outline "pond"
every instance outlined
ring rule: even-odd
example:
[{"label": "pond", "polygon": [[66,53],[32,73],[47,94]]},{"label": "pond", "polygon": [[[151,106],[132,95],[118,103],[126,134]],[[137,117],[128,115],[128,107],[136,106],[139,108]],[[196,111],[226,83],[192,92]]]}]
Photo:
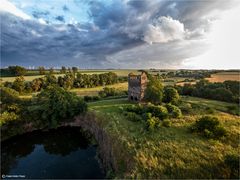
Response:
[{"label": "pond", "polygon": [[35,131],[14,137],[1,143],[1,171],[5,178],[10,176],[17,175],[19,179],[24,177],[28,179],[41,178],[56,179],[88,179],[92,178],[99,179],[104,178],[105,176],[97,158],[97,146],[92,137],[79,128],[73,127],[62,127],[57,129],[53,129],[48,131]]}]

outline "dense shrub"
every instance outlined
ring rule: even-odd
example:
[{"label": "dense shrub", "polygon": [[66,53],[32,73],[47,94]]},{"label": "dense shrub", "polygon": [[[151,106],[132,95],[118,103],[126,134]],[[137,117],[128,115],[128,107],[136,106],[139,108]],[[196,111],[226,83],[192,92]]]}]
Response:
[{"label": "dense shrub", "polygon": [[22,93],[24,91],[25,85],[24,81],[25,81],[23,77],[24,76],[19,76],[21,77],[17,77],[14,81],[12,85],[12,88],[20,93]]},{"label": "dense shrub", "polygon": [[167,118],[168,116],[168,111],[166,107],[159,105],[156,106],[152,104],[148,104],[146,108],[146,112],[150,112],[153,116],[160,118],[158,119],[162,119],[162,120]]},{"label": "dense shrub", "polygon": [[227,106],[227,109],[229,113],[236,115],[240,115],[240,110],[239,106],[235,106],[229,105],[231,106]]},{"label": "dense shrub", "polygon": [[211,99],[229,102],[238,103],[239,103],[239,91],[240,85],[238,81],[226,81],[222,83],[219,82],[211,83],[206,80],[201,80],[194,85],[189,84],[185,84],[183,87],[179,86],[177,87],[178,91],[181,95],[187,95],[194,96]]},{"label": "dense shrub", "polygon": [[125,112],[126,119],[131,120],[129,121],[137,122],[142,120],[141,116],[133,112],[127,112],[126,114]]},{"label": "dense shrub", "polygon": [[149,117],[146,122],[146,128],[148,131],[152,131],[158,126],[159,126],[160,121],[159,118],[152,116],[154,117]]},{"label": "dense shrub", "polygon": [[227,133],[224,127],[221,126],[219,121],[218,118],[210,116],[204,116],[197,121],[195,123],[191,128],[192,131],[195,132],[199,133],[208,138],[212,138],[217,139],[221,138],[227,135]]},{"label": "dense shrub", "polygon": [[166,104],[166,107],[168,111],[170,116],[174,118],[178,118],[182,117],[182,113],[180,109],[176,106],[171,104]]},{"label": "dense shrub", "polygon": [[84,101],[86,101],[87,102],[100,100],[100,97],[98,96],[84,96]]},{"label": "dense shrub", "polygon": [[148,82],[147,87],[145,91],[145,94],[144,99],[154,104],[161,104],[163,97],[163,87],[161,81],[158,79],[150,78],[150,81]]},{"label": "dense shrub", "polygon": [[162,126],[166,127],[170,127],[171,125],[171,121],[167,119],[166,119],[162,121]]},{"label": "dense shrub", "polygon": [[177,104],[178,100],[179,102],[180,97],[177,90],[175,88],[166,86],[165,88],[164,86],[164,91],[163,102],[168,103]]},{"label": "dense shrub", "polygon": [[129,106],[125,109],[129,112],[135,112],[136,114],[140,114],[139,115],[144,113],[145,111],[144,105],[143,107],[141,104],[138,104],[136,105]]},{"label": "dense shrub", "polygon": [[14,103],[18,101],[19,101],[19,94],[16,90],[6,87],[1,87],[0,89],[0,93],[1,97],[0,95],[1,104],[9,104]]},{"label": "dense shrub", "polygon": [[12,112],[5,111],[1,113],[0,120],[0,127],[4,124],[10,121],[13,121],[18,119],[19,117],[16,113]]},{"label": "dense shrub", "polygon": [[27,71],[24,67],[18,66],[9,66],[7,70],[9,71],[11,75],[16,76],[21,76],[25,75]]},{"label": "dense shrub", "polygon": [[87,105],[83,100],[83,99],[79,97],[75,94],[69,92],[57,86],[49,86],[48,88],[37,95],[36,99],[33,100],[33,105],[29,110],[33,116],[34,116],[41,120],[40,124],[41,123],[49,127],[56,127],[61,121],[72,118],[76,115],[87,112]]},{"label": "dense shrub", "polygon": [[230,172],[230,178],[235,179],[239,179],[240,173],[239,165],[240,163],[240,156],[236,154],[229,154],[225,156],[224,161],[225,165],[229,168]]},{"label": "dense shrub", "polygon": [[184,103],[186,102],[182,103],[178,106],[183,113],[191,113],[192,109],[192,105],[189,103]]},{"label": "dense shrub", "polygon": [[210,114],[214,114],[215,112],[215,110],[214,109],[210,107],[206,107],[205,109],[205,113]]},{"label": "dense shrub", "polygon": [[103,98],[105,97],[116,96],[125,95],[125,92],[120,91],[115,88],[110,88],[106,87],[101,91],[99,92],[99,96]]}]

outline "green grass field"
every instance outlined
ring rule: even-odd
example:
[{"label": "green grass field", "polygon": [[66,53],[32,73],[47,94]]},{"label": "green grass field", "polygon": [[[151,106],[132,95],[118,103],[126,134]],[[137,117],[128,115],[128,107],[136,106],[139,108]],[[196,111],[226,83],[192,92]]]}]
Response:
[{"label": "green grass field", "polygon": [[240,111],[238,104],[234,103],[230,103],[221,101],[212,100],[201,98],[186,96],[182,96],[181,98],[183,102],[185,102],[193,104],[200,106],[208,107],[214,109],[218,111],[227,112],[231,111],[231,109],[236,111]]},{"label": "green grass field", "polygon": [[[68,91],[76,93],[79,96],[94,96],[98,95],[99,92],[103,90],[104,86],[97,86],[99,87],[89,88],[77,88],[71,89]],[[116,88],[118,90],[122,91],[126,91],[128,88],[128,83],[126,82],[122,83],[119,83],[111,85],[109,85],[105,86],[105,87]],[[31,94],[26,94],[20,95],[20,98],[24,98],[29,99],[27,98],[32,98],[32,96],[37,94],[39,93],[29,93]]]},{"label": "green grass field", "polygon": [[[104,87],[102,86],[97,86],[99,87],[89,88],[79,88],[71,89],[70,91],[75,93],[80,96],[93,96],[98,95],[99,91],[103,90]],[[128,87],[128,83],[126,82],[122,83],[119,83],[111,85],[107,85],[106,87],[115,88],[119,90],[126,91]]]},{"label": "green grass field", "polygon": [[[126,175],[131,178],[203,178],[214,178],[223,177],[220,164],[223,162],[224,155],[231,153],[238,153],[240,149],[239,143],[240,127],[240,120],[238,116],[234,116],[223,112],[219,112],[216,115],[227,130],[229,134],[229,136],[223,140],[208,140],[196,134],[189,133],[188,127],[200,117],[200,114],[190,115],[186,115],[179,119],[171,119],[173,125],[169,128],[163,127],[152,132],[149,132],[144,129],[144,122],[133,122],[126,119],[121,109],[132,104],[126,99],[114,99],[112,100],[105,100],[89,103],[89,107],[90,111],[94,111],[100,118],[105,129],[111,134],[119,138],[118,140],[123,142],[125,148],[127,153],[130,153],[123,158],[132,159],[133,169]],[[193,102],[197,101],[203,103],[219,110],[215,101],[210,101],[206,104],[205,100],[195,99],[189,99],[184,98],[184,101]],[[220,102],[219,102],[222,107],[230,105]],[[122,166],[125,166],[123,162]]]}]

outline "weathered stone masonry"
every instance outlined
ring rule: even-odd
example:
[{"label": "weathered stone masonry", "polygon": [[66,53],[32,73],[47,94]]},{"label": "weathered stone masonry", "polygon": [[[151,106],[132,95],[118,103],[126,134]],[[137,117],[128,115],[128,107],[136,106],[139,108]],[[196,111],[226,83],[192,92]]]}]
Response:
[{"label": "weathered stone masonry", "polygon": [[144,97],[144,93],[147,86],[147,74],[144,72],[142,72],[141,75],[136,75],[132,73],[131,72],[128,76],[128,99],[131,101],[142,101]]}]

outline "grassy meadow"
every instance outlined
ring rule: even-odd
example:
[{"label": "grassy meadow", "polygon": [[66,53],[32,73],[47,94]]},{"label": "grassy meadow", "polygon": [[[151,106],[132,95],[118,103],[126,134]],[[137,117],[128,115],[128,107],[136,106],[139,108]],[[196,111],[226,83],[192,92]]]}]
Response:
[{"label": "grassy meadow", "polygon": [[[75,93],[80,96],[93,96],[98,95],[98,93],[102,90],[103,90],[104,87],[102,86],[97,86],[99,87],[89,88],[79,88],[71,89],[70,91]],[[112,88],[116,88],[117,90],[126,91],[128,87],[128,83],[126,82],[122,83],[119,83],[111,85],[104,86],[107,87]]]},{"label": "grassy meadow", "polygon": [[[207,112],[199,111],[199,107],[195,108],[195,113],[190,115],[185,115],[180,119],[170,119],[172,123],[171,127],[168,128],[164,127],[154,130],[154,132],[149,132],[144,129],[144,122],[133,122],[128,120],[122,113],[122,109],[133,104],[126,100],[128,99],[114,99],[112,100],[105,100],[89,103],[89,109],[94,112],[100,117],[99,120],[106,130],[118,137],[123,143],[129,153],[127,158],[132,158],[133,162],[133,169],[127,174],[131,178],[205,178],[219,178],[224,176],[224,172],[221,172],[222,164],[225,155],[229,153],[239,153],[240,148],[239,144],[240,126],[239,116],[236,116],[223,112],[216,106],[215,101],[210,101],[204,105],[212,108],[217,111],[216,115],[229,134],[224,140],[210,140],[202,137],[196,134],[190,133],[189,128],[197,119],[203,115],[207,114]],[[189,99],[184,97],[183,100],[189,103],[194,103],[198,101],[204,104],[205,100],[197,99]],[[223,108],[227,108],[228,104],[218,102]]]}]

